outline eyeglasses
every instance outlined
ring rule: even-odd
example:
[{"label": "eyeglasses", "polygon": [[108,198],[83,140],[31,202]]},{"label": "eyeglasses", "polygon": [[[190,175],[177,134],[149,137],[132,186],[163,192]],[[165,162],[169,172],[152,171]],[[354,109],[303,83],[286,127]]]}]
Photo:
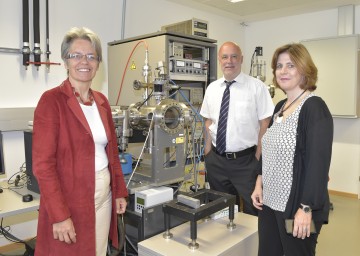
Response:
[{"label": "eyeglasses", "polygon": [[74,53],[70,53],[69,55],[68,53],[67,59],[72,59],[78,61],[82,60],[85,55],[86,57],[87,61],[91,62],[100,61],[100,60],[101,59],[93,54],[86,54]]}]

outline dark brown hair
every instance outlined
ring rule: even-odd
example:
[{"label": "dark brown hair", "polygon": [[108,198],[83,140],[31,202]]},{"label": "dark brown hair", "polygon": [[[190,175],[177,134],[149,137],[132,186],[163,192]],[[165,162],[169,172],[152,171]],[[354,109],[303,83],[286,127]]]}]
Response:
[{"label": "dark brown hair", "polygon": [[280,54],[284,53],[288,53],[291,60],[300,74],[304,77],[304,82],[300,86],[300,88],[311,91],[315,91],[317,87],[316,84],[318,77],[318,71],[308,51],[305,46],[299,43],[294,43],[290,44],[287,44],[278,48],[274,53],[272,60],[271,65],[273,72],[273,82],[276,87],[281,89],[278,84],[276,80],[276,70],[278,58]]}]

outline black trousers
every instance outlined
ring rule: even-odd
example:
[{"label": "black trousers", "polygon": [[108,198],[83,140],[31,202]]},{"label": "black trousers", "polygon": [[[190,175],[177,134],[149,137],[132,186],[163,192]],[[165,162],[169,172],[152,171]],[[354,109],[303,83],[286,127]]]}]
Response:
[{"label": "black trousers", "polygon": [[205,163],[207,171],[207,178],[211,189],[222,192],[242,197],[243,203],[243,212],[249,214],[257,216],[257,209],[252,205],[251,195],[255,187],[256,175],[255,168],[258,162],[255,156],[255,151],[250,153],[247,155],[239,157],[236,159],[231,160],[217,154],[212,149],[205,157]]},{"label": "black trousers", "polygon": [[258,213],[258,224],[259,246],[258,256],[314,256],[317,242],[318,235],[320,232],[322,225],[322,223],[315,222],[317,232],[316,234],[312,234],[304,239],[294,237],[290,234],[287,234],[285,228],[285,220],[282,212],[275,211],[268,207],[264,205],[262,210]]}]

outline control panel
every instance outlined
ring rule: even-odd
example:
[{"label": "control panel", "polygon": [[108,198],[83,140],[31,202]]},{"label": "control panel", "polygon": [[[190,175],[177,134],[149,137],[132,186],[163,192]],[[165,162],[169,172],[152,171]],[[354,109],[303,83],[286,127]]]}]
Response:
[{"label": "control panel", "polygon": [[[170,32],[158,32],[150,34],[131,38],[124,40],[110,42],[108,49],[108,66],[109,70],[108,74],[109,84],[108,98],[111,105],[129,106],[135,102],[143,101],[143,90],[134,90],[133,86],[123,86],[120,94],[120,84],[132,84],[136,80],[143,81],[142,69],[144,65],[144,61],[148,56],[141,46],[144,42],[149,52],[148,65],[151,69],[150,71],[152,75],[151,82],[160,74],[159,63],[162,62],[166,78],[170,80],[172,84],[183,86],[194,87],[195,84],[200,86],[204,92],[209,84],[217,79],[217,50],[216,41],[208,38],[183,34],[174,34]],[[123,61],[123,56],[128,56],[131,52],[131,62],[128,63]],[[205,23],[197,22],[195,27],[206,27]],[[136,51],[132,50],[139,47]]]},{"label": "control panel", "polygon": [[140,191],[136,191],[135,194],[135,211],[141,214],[143,209],[149,207],[162,203],[172,200],[173,200],[173,189],[169,187],[161,186],[163,187],[156,187]]},{"label": "control panel", "polygon": [[178,74],[195,75],[206,76],[207,72],[207,63],[204,61],[197,61],[185,59],[170,59],[169,68],[169,72]]},{"label": "control panel", "polygon": [[188,44],[180,42],[169,42],[169,74],[171,79],[174,75],[177,80],[181,77],[185,77],[189,80],[199,80],[206,81],[208,73],[209,52],[207,48],[203,46]]}]

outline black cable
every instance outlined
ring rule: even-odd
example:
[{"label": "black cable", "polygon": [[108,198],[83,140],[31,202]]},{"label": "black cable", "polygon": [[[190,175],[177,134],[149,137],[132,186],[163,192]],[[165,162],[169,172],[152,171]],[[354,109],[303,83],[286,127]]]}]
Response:
[{"label": "black cable", "polygon": [[254,57],[257,51],[256,48],[251,58],[251,62],[249,75],[252,76],[252,71],[253,65]]},{"label": "black cable", "polygon": [[[15,243],[19,243],[24,244],[26,250],[25,254],[19,256],[27,255],[30,256],[34,255],[34,250],[30,245],[29,243],[23,240],[18,238],[9,232],[10,228],[9,226],[3,227],[3,218],[1,218],[0,227],[0,234],[3,235],[4,238],[11,242]],[[0,256],[6,256],[8,255],[0,254]],[[13,255],[11,256],[15,256],[17,255]],[[5,229],[8,228],[8,230]]]},{"label": "black cable", "polygon": [[33,33],[34,39],[33,37],[34,43],[33,53],[34,57],[34,62],[36,62],[35,66],[40,66],[41,58],[40,39],[40,5],[39,0],[33,0]]},{"label": "black cable", "polygon": [[[16,189],[20,189],[24,187],[27,182],[27,178],[25,166],[25,161],[21,166],[19,171],[14,174],[9,178],[7,182],[9,186],[6,188],[8,189],[22,196],[24,196],[22,194],[16,191]],[[1,235],[6,239],[11,242],[16,243],[20,243],[24,244],[26,250],[25,254],[18,256],[23,256],[25,255],[30,256],[34,255],[34,250],[31,245],[27,242],[23,240],[18,238],[12,234],[10,232],[10,226],[3,226],[3,218],[1,218],[0,225],[0,235]],[[0,255],[1,256],[11,256],[9,255],[1,254]],[[13,181],[14,176],[15,180]],[[12,256],[17,256],[15,255],[11,255]]]},{"label": "black cable", "polygon": [[127,242],[129,243],[133,250],[137,253],[138,253],[138,251],[136,247],[132,242],[127,235],[125,237]]},{"label": "black cable", "polygon": [[118,240],[119,244],[118,249],[116,249],[109,243],[108,249],[107,256],[116,256],[121,254],[119,253],[123,250],[125,242],[126,242],[126,237],[125,239],[126,233],[124,219],[124,218],[123,214],[119,215],[118,216]]},{"label": "black cable", "polygon": [[30,55],[29,38],[29,0],[23,0],[23,5],[22,9],[23,13],[23,46],[22,50],[23,58],[23,64],[26,68],[29,64],[28,63],[30,59]]},{"label": "black cable", "polygon": [[[19,168],[19,171],[15,173],[11,176],[9,178],[7,182],[10,185],[15,185],[15,182],[19,182],[20,180],[24,180],[25,177],[25,183],[27,182],[26,165],[25,161]],[[15,176],[15,180],[14,182],[13,179]]]},{"label": "black cable", "polygon": [[167,164],[172,162],[171,161],[171,160],[176,153],[176,149],[170,156],[163,164],[163,167],[166,167]]},{"label": "black cable", "polygon": [[151,92],[145,100],[141,103],[140,104],[137,108],[138,111],[148,100],[149,100],[153,93],[153,89]]},{"label": "black cable", "polygon": [[119,244],[119,251],[123,251],[122,250],[126,241],[126,237],[125,239],[126,233],[124,219],[124,217],[122,213],[119,217],[118,215],[118,228]]},{"label": "black cable", "polygon": [[[26,173],[26,163],[24,162],[20,167],[18,172],[14,173],[12,176],[11,175],[7,181],[8,186],[9,185],[13,185],[17,188],[22,188],[27,184],[28,178],[28,177]],[[12,179],[15,177],[15,180]],[[20,182],[21,181],[23,182]]]},{"label": "black cable", "polygon": [[[8,179],[8,182],[7,180],[8,185],[16,185],[17,179],[21,179],[20,178],[19,172],[18,172],[14,174]],[[15,180],[11,180],[14,178],[15,176]],[[16,177],[19,176],[19,178]]]},{"label": "black cable", "polygon": [[13,187],[8,187],[8,189],[18,194],[19,195],[24,196],[24,195],[20,193],[13,189]]},{"label": "black cable", "polygon": [[[180,85],[179,87],[171,91],[171,95],[169,95],[169,98],[171,98],[179,92],[182,87]],[[174,85],[176,85],[175,82]],[[188,100],[187,98],[186,100]]]},{"label": "black cable", "polygon": [[[25,244],[25,241],[22,240],[18,238],[13,235],[7,230],[6,231],[6,227],[3,227],[3,218],[1,219],[0,228],[0,232],[2,236],[3,234],[4,238],[5,238],[9,241],[16,243],[21,243]],[[9,229],[10,231],[10,228],[11,227],[7,226]]]},{"label": "black cable", "polygon": [[49,46],[49,5],[48,0],[46,0],[46,51],[47,61],[49,61],[50,54],[51,54]]}]

